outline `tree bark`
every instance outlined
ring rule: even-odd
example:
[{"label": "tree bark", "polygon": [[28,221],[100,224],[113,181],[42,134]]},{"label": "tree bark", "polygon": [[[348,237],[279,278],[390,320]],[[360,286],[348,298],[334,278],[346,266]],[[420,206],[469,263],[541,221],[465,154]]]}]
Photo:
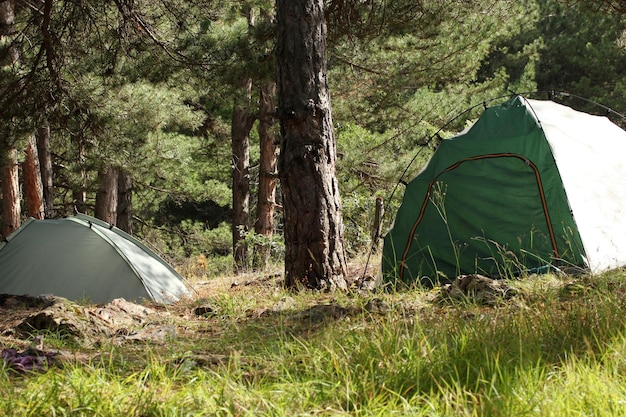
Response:
[{"label": "tree bark", "polygon": [[108,166],[99,172],[99,189],[96,195],[95,217],[104,221],[112,225],[116,225],[117,220],[118,194],[118,182],[119,170],[112,166]]},{"label": "tree bark", "polygon": [[244,271],[248,256],[248,247],[241,241],[248,230],[249,216],[249,192],[250,186],[249,167],[250,163],[249,150],[249,137],[256,116],[250,113],[250,106],[252,82],[249,78],[244,84],[241,95],[235,99],[235,105],[233,109],[231,133],[232,137],[232,188],[233,208],[232,225],[234,272],[239,273]]},{"label": "tree bark", "polygon": [[43,191],[44,209],[44,218],[50,218],[54,217],[54,197],[53,174],[50,141],[50,128],[48,124],[46,124],[37,131],[37,146]]},{"label": "tree bark", "polygon": [[371,236],[372,242],[372,252],[375,253],[378,251],[380,238],[382,227],[382,222],[384,214],[384,204],[382,196],[377,196],[375,202],[375,211],[373,223]]},{"label": "tree bark", "polygon": [[276,88],[276,84],[272,82],[262,86],[260,90],[258,131],[260,144],[260,159],[257,216],[255,224],[255,234],[265,236],[264,243],[260,243],[255,246],[254,264],[255,268],[265,269],[269,263],[271,252],[271,247],[267,245],[273,236],[276,189],[276,180],[277,148],[272,128],[274,121]]},{"label": "tree bark", "polygon": [[[0,0],[0,39],[3,37],[13,37],[16,33],[15,23],[14,4],[13,0]],[[5,58],[0,61],[0,65],[13,65],[19,63],[19,51],[14,47],[10,47],[7,56],[1,58]]]},{"label": "tree bark", "polygon": [[117,227],[126,232],[132,235],[132,179],[127,171],[120,168],[118,178],[118,193],[117,216]]},{"label": "tree bark", "polygon": [[41,220],[44,216],[43,188],[36,139],[35,135],[30,135],[25,152],[25,158],[22,167],[25,196],[26,194],[27,212],[28,216]]},{"label": "tree bark", "polygon": [[279,160],[279,173],[283,194],[285,222],[285,285],[290,288],[299,287],[318,289],[347,288],[342,216],[342,210],[335,171],[336,147],[332,121],[326,62],[326,28],[323,0],[277,0],[278,35],[277,50],[277,74],[279,93],[279,116],[281,127],[281,150]]},{"label": "tree bark", "polygon": [[79,166],[80,182],[72,191],[72,196],[73,198],[75,211],[79,213],[87,213],[86,194],[86,189],[87,175],[85,165],[85,152],[82,138],[77,138],[79,139],[73,142],[77,150],[77,154],[76,158]]},{"label": "tree bark", "polygon": [[[8,236],[19,227],[20,223],[21,204],[20,200],[19,183],[19,172],[17,156],[17,151],[13,146],[15,145],[9,145],[4,161],[2,177],[2,199],[3,227],[2,232],[4,236]],[[4,43],[6,42],[5,37],[12,38],[16,33],[15,24],[14,5],[12,0],[0,1],[0,39]],[[18,66],[20,61],[19,51],[14,47],[9,47],[8,53],[5,57],[0,57],[0,66],[9,65]],[[5,138],[6,140],[0,141],[8,144],[12,143],[12,138]]]},{"label": "tree bark", "polygon": [[21,210],[19,186],[17,151],[13,149],[6,154],[6,164],[3,170],[2,181],[3,229],[3,236],[8,236],[20,226],[20,216]]}]

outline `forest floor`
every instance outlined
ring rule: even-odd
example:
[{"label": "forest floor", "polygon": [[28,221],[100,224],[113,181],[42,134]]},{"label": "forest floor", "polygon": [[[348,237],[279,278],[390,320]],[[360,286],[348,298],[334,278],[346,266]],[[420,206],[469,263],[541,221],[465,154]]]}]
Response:
[{"label": "forest floor", "polygon": [[[349,264],[349,278],[354,284],[349,296],[344,293],[341,302],[337,301],[337,293],[293,294],[282,287],[282,275],[278,273],[268,274],[245,274],[207,279],[197,278],[190,283],[193,296],[173,304],[137,303],[118,298],[106,304],[75,303],[64,298],[51,295],[33,296],[0,294],[0,349],[9,349],[34,355],[52,353],[57,361],[88,361],[100,354],[100,347],[111,343],[116,346],[136,344],[142,342],[158,346],[175,340],[185,345],[207,334],[221,334],[235,322],[241,324],[280,316],[307,324],[316,325],[328,319],[339,319],[368,312],[382,312],[386,308],[383,302],[367,304],[363,310],[363,296],[369,301],[373,296],[374,268],[359,264]],[[353,302],[344,302],[352,297]]]},{"label": "forest floor", "polygon": [[529,415],[529,407],[546,415],[619,415],[610,411],[626,399],[626,379],[623,372],[626,361],[626,271],[618,270],[599,276],[542,275],[498,282],[478,276],[462,276],[454,284],[429,290],[420,288],[397,292],[372,290],[367,285],[375,274],[357,263],[350,266],[350,274],[358,284],[346,292],[287,291],[281,284],[281,273],[251,274],[218,278],[194,277],[194,296],[173,304],[133,303],[118,299],[102,305],[73,302],[54,296],[29,297],[0,295],[0,347],[5,366],[0,365],[0,415],[60,415],[135,416],[192,415]]},{"label": "forest floor", "polygon": [[[426,320],[447,316],[452,310],[462,317],[492,316],[496,305],[506,305],[509,312],[527,309],[528,291],[510,286],[509,282],[492,280],[479,276],[461,276],[453,284],[431,290],[419,289],[402,292],[379,291],[374,284],[378,266],[367,266],[363,263],[351,263],[348,274],[353,285],[349,291],[322,292],[310,291],[293,292],[283,288],[281,273],[247,274],[206,279],[202,276],[192,280],[193,296],[169,305],[131,302],[118,298],[106,304],[75,303],[61,297],[0,295],[0,349],[7,365],[21,371],[25,363],[28,369],[53,365],[93,363],[114,350],[136,360],[136,366],[142,367],[141,353],[149,350],[176,363],[190,359],[203,366],[220,366],[228,363],[233,355],[240,356],[243,351],[250,353],[277,340],[296,337],[305,340],[318,337],[335,324],[349,327],[359,323],[364,326],[374,326],[381,320],[411,320],[415,317]],[[571,280],[555,277],[541,282],[553,287],[552,291],[569,292],[585,291]]]}]

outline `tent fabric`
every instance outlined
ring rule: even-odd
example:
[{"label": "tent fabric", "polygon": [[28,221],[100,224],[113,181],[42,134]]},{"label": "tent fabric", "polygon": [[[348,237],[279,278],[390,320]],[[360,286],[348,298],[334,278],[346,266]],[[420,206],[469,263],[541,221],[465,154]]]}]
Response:
[{"label": "tent fabric", "polygon": [[517,96],[500,105],[488,108],[469,130],[442,142],[424,169],[409,183],[392,228],[385,238],[382,263],[383,274],[387,282],[421,283],[430,286],[449,281],[462,274],[480,273],[491,276],[509,275],[549,265],[582,267],[597,272],[626,264],[626,221],[620,193],[626,186],[626,165],[619,159],[626,149],[626,132],[603,117],[589,115],[551,101],[539,101]]},{"label": "tent fabric", "polygon": [[116,298],[124,298],[132,301],[151,300],[161,303],[170,303],[190,294],[181,276],[162,259],[138,240],[119,229],[90,216],[81,214],[63,219],[51,220],[39,220],[29,219],[0,245],[0,293],[23,295],[52,294],[74,300],[84,300],[96,303],[105,303]]},{"label": "tent fabric", "polygon": [[626,210],[624,193],[626,189],[626,164],[623,159],[626,154],[626,132],[607,118],[575,111],[567,107],[547,101],[527,100],[536,113],[550,143],[579,232],[583,239],[586,266],[595,273],[623,266],[626,262]]}]

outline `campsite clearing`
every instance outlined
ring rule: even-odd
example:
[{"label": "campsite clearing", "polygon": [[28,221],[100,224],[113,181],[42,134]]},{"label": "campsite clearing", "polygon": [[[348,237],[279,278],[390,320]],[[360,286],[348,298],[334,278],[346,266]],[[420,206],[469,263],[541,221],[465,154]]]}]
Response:
[{"label": "campsite clearing", "polygon": [[[18,373],[6,365],[0,372],[0,414],[27,415],[77,414],[90,416],[211,414],[220,415],[362,415],[399,413],[405,415],[458,415],[581,414],[612,415],[626,395],[626,382],[620,370],[626,360],[626,328],[622,319],[626,311],[626,272],[612,271],[604,275],[577,279],[552,275],[532,276],[520,281],[505,281],[516,291],[494,303],[484,304],[471,297],[443,297],[440,289],[387,293],[356,291],[349,293],[290,293],[276,284],[279,278],[267,276],[230,277],[195,283],[201,295],[165,307],[151,304],[139,307],[150,313],[141,320],[118,326],[117,337],[90,336],[97,343],[85,344],[59,330],[32,331],[34,338],[19,336],[13,330],[28,317],[41,312],[41,306],[3,307],[0,324],[3,346],[21,353],[32,345],[48,353],[61,352],[65,360],[45,371]],[[175,329],[162,339],[127,337],[158,324]],[[69,304],[71,310],[91,312],[104,306]]]}]

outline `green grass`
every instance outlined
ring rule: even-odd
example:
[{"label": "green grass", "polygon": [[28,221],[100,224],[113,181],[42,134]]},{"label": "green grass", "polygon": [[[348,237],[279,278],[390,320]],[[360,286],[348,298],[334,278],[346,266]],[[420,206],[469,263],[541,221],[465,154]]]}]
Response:
[{"label": "green grass", "polygon": [[[574,280],[546,276],[511,282],[520,292],[520,296],[491,308],[469,303],[438,303],[433,292],[415,291],[375,295],[302,293],[293,295],[274,288],[240,288],[209,297],[217,312],[212,317],[181,320],[179,337],[166,344],[133,344],[103,347],[89,353],[91,361],[24,375],[0,368],[0,414],[10,416],[241,416],[330,415],[381,416],[603,416],[626,415],[626,273],[616,271],[605,275]],[[343,307],[343,314],[320,319],[302,314],[312,305],[331,304]],[[363,308],[372,297],[379,297],[389,307],[385,313],[371,313]],[[288,298],[290,307],[278,313],[272,307]],[[182,314],[186,306],[173,307],[171,312]],[[207,357],[216,357],[216,361],[202,361]]]}]

